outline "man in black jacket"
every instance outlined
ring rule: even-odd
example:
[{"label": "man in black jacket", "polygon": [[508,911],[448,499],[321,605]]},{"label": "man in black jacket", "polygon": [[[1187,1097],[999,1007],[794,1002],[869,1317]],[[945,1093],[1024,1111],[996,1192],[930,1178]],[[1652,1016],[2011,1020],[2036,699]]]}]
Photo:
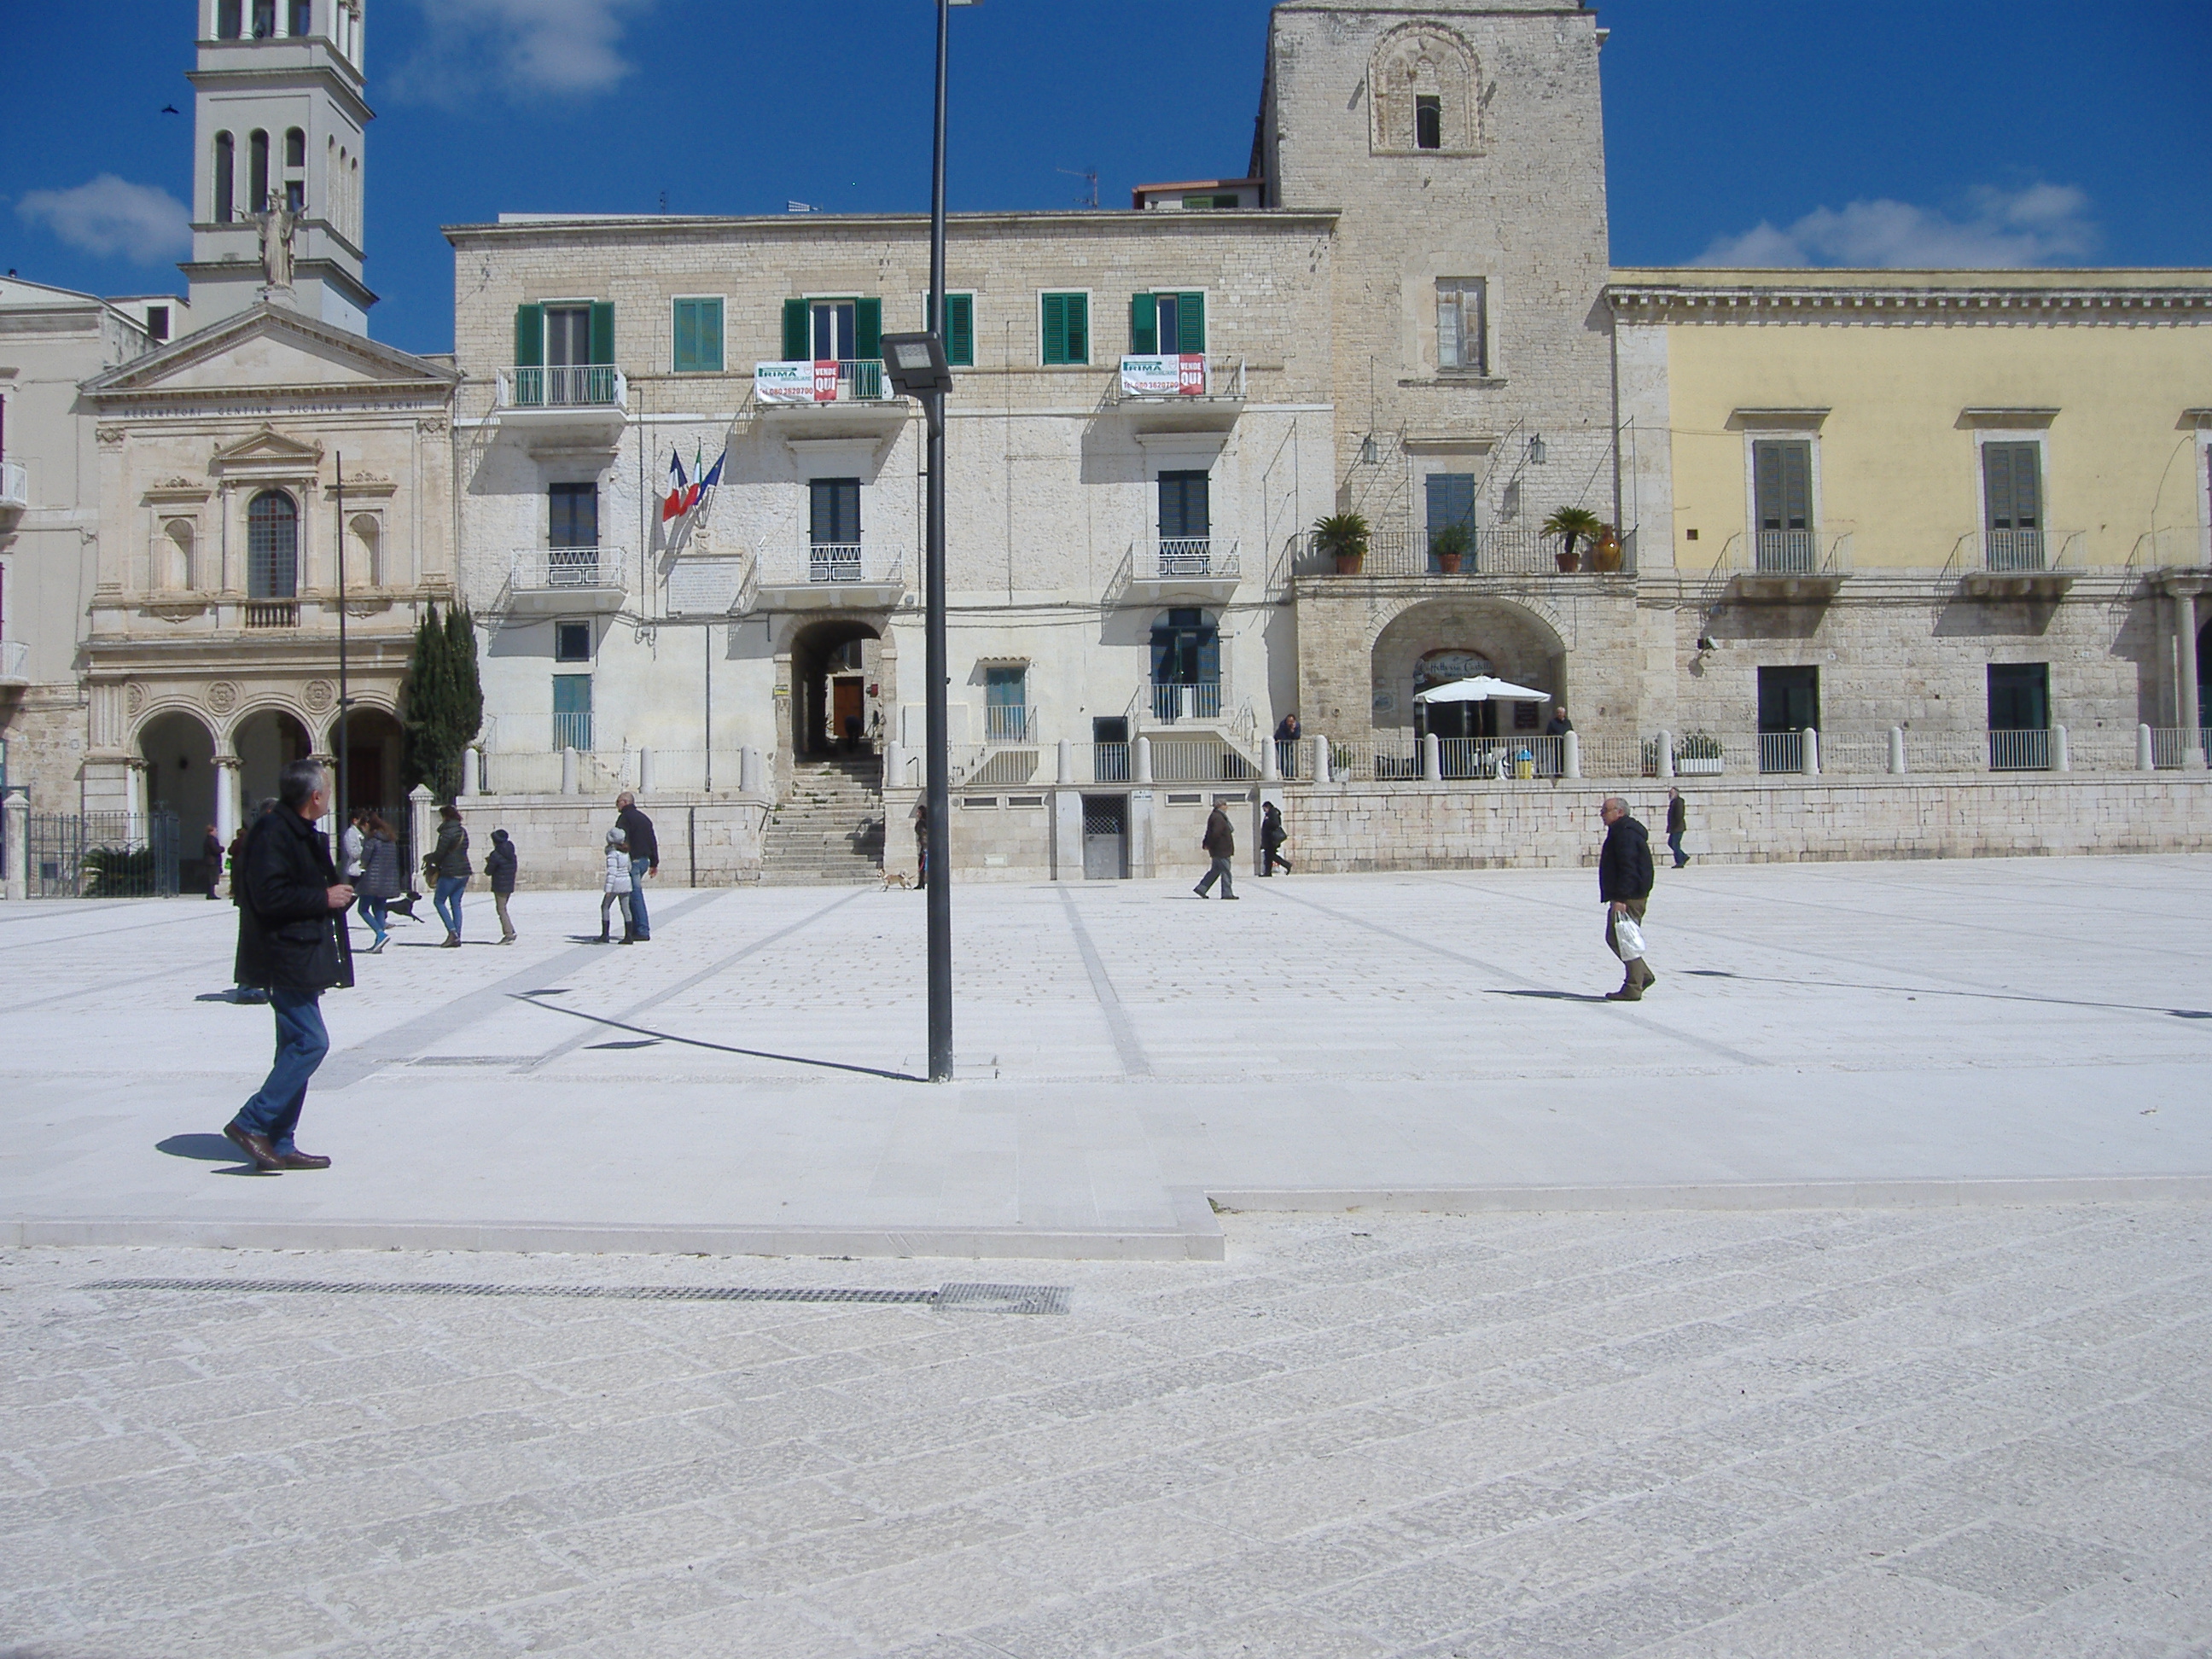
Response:
[{"label": "man in black jacket", "polygon": [[254,823],[244,851],[235,974],[240,984],[267,988],[276,1025],[276,1054],[265,1082],[226,1127],[225,1134],[263,1170],[326,1169],[330,1158],[300,1152],[294,1139],[309,1081],[328,1051],[329,1041],[318,1004],[323,989],[353,984],[349,943],[343,916],[355,892],[339,879],[326,837],[315,825],[327,809],[325,774],[314,761],[289,763],[280,774],[278,805]]},{"label": "man in black jacket", "polygon": [[1223,805],[1218,800],[1206,824],[1200,845],[1211,858],[1209,871],[1194,890],[1199,898],[1207,898],[1216,880],[1221,882],[1223,900],[1235,900],[1231,861],[1235,850],[1233,827]]},{"label": "man in black jacket", "polygon": [[1638,951],[1626,951],[1617,934],[1616,923],[1625,916],[1640,931],[1655,878],[1645,826],[1630,816],[1626,802],[1620,797],[1609,797],[1601,805],[1601,818],[1608,829],[1600,857],[1601,894],[1607,906],[1606,944],[1624,962],[1625,979],[1620,989],[1607,994],[1607,1000],[1637,1001],[1656,980]]},{"label": "man in black jacket", "polygon": [[658,848],[652,820],[636,807],[634,793],[624,792],[618,798],[617,826],[622,830],[629,850],[633,882],[630,896],[631,930],[627,938],[643,943],[650,938],[649,918],[645,900],[645,878],[658,873]]}]

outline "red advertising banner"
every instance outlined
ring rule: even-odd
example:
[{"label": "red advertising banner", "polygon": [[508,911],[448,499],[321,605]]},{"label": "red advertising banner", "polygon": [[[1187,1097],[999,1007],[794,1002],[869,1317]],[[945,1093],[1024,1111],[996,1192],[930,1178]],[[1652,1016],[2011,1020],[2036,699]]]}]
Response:
[{"label": "red advertising banner", "polygon": [[840,364],[835,360],[816,360],[813,365],[814,400],[818,403],[836,401]]},{"label": "red advertising banner", "polygon": [[1179,360],[1178,392],[1181,395],[1204,395],[1206,392],[1206,358],[1201,355],[1182,355]]}]

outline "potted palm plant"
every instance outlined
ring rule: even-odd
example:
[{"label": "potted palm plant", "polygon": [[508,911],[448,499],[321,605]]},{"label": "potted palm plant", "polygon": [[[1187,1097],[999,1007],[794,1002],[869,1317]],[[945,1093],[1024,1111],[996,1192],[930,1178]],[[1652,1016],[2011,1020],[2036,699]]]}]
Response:
[{"label": "potted palm plant", "polygon": [[1468,526],[1463,524],[1449,524],[1430,532],[1429,550],[1440,572],[1446,574],[1460,574],[1466,556],[1471,550],[1473,538]]},{"label": "potted palm plant", "polygon": [[1333,557],[1336,574],[1347,575],[1359,574],[1369,542],[1371,529],[1364,517],[1355,512],[1328,515],[1317,520],[1313,527],[1316,549]]},{"label": "potted palm plant", "polygon": [[1595,543],[1603,529],[1602,522],[1589,509],[1573,506],[1558,507],[1542,524],[1542,533],[1560,538],[1564,546],[1555,557],[1561,574],[1572,574],[1579,568],[1581,561],[1575,544],[1585,540]]}]

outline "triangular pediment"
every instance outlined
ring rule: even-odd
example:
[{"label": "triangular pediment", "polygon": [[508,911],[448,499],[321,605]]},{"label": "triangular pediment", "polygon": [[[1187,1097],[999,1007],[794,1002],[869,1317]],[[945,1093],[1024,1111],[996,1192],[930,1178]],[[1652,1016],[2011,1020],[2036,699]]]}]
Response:
[{"label": "triangular pediment", "polygon": [[311,444],[284,435],[266,426],[241,441],[216,449],[212,459],[216,468],[271,464],[281,465],[295,464],[313,466],[319,463],[323,452],[320,444]]},{"label": "triangular pediment", "polygon": [[301,387],[332,391],[415,386],[433,390],[450,386],[459,377],[448,365],[384,345],[283,307],[265,303],[188,335],[85,383],[88,395],[113,397],[193,392],[253,393]]}]

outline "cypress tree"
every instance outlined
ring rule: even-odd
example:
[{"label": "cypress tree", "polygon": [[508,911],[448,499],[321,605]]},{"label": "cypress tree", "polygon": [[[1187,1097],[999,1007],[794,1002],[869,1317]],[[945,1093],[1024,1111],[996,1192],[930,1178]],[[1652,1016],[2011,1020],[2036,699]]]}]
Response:
[{"label": "cypress tree", "polygon": [[441,620],[433,603],[418,624],[406,681],[402,724],[407,787],[425,784],[441,801],[451,801],[459,792],[466,748],[481,725],[483,707],[472,621],[465,608],[457,607]]}]

